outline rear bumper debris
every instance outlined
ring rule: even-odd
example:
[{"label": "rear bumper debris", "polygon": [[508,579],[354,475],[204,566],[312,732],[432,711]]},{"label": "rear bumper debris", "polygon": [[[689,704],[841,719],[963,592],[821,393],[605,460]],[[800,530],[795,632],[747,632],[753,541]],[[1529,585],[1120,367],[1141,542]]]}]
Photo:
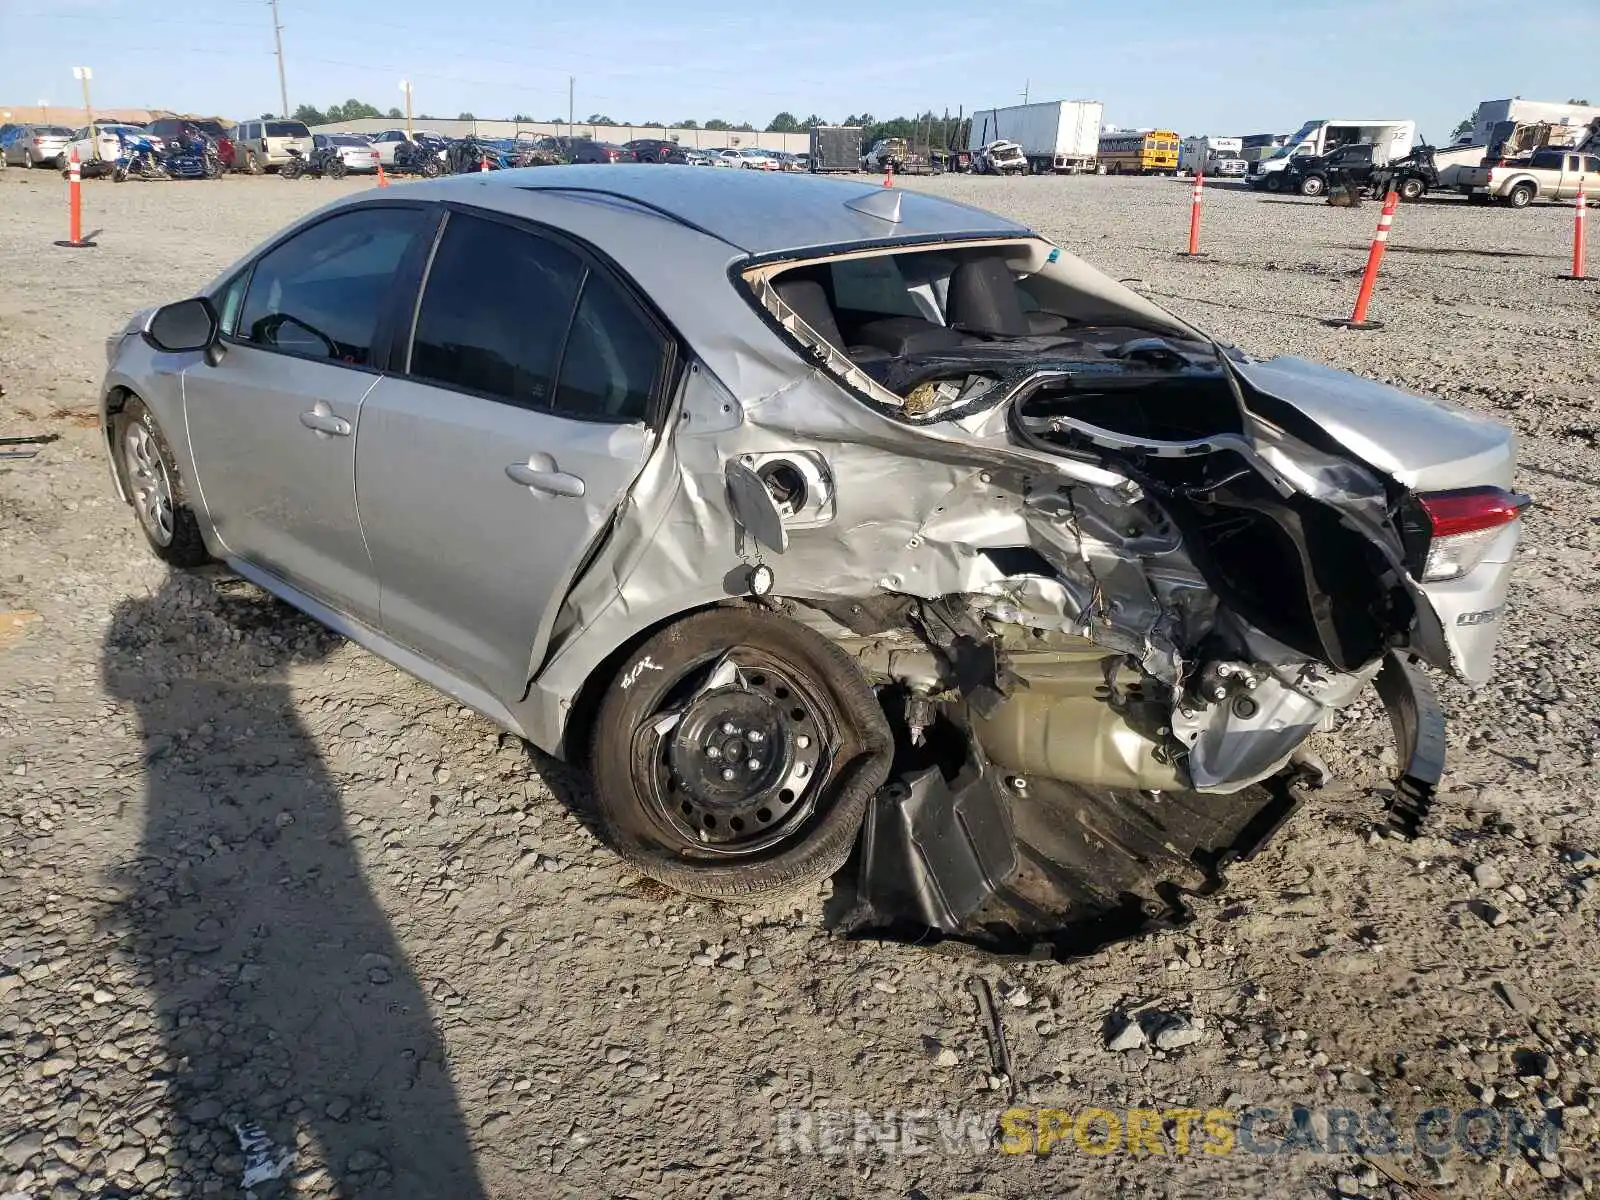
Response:
[{"label": "rear bumper debris", "polygon": [[1399,764],[1394,791],[1385,806],[1391,826],[1409,839],[1418,836],[1427,817],[1445,765],[1445,725],[1443,713],[1431,681],[1413,659],[1391,651],[1374,683],[1390,717],[1397,742]]}]

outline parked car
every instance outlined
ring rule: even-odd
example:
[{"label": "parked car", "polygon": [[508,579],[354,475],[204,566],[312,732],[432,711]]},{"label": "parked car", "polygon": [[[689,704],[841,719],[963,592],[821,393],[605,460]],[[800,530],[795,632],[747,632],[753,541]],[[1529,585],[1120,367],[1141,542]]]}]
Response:
[{"label": "parked car", "polygon": [[716,165],[713,154],[694,148],[682,148],[679,152],[685,165],[701,167],[708,167]]},{"label": "parked car", "polygon": [[1242,158],[1227,156],[1219,156],[1212,159],[1207,169],[1209,174],[1223,178],[1245,178],[1249,172],[1249,162]]},{"label": "parked car", "polygon": [[706,152],[711,158],[714,166],[741,169],[745,168],[746,162],[738,150],[731,148],[712,149]]},{"label": "parked car", "polygon": [[1526,207],[1536,199],[1559,200],[1576,199],[1580,182],[1586,177],[1592,183],[1600,172],[1600,156],[1561,148],[1543,148],[1522,160],[1503,160],[1493,165],[1462,169],[1458,177],[1458,190],[1472,201],[1482,202],[1497,201],[1518,209]]},{"label": "parked car", "polygon": [[379,151],[364,135],[344,133],[340,134],[313,134],[313,159],[317,158],[316,151],[325,149],[329,155],[336,154],[344,163],[347,171],[351,173],[376,173],[381,162]]},{"label": "parked car", "polygon": [[603,164],[630,163],[635,161],[632,151],[616,143],[576,137],[571,139],[568,145],[568,162],[575,164]]},{"label": "parked car", "polygon": [[399,146],[412,140],[403,129],[390,129],[371,135],[370,141],[379,156],[379,160],[385,168],[393,167],[395,152]]},{"label": "parked car", "polygon": [[236,166],[235,148],[230,132],[219,122],[214,120],[178,118],[161,118],[149,123],[148,132],[158,136],[168,143],[200,137],[204,137],[215,145],[217,157],[224,170],[234,170]]},{"label": "parked car", "polygon": [[312,135],[304,123],[291,120],[264,119],[243,122],[234,129],[233,138],[238,169],[254,174],[277,169],[290,159],[289,150],[294,149],[307,159],[313,150]]},{"label": "parked car", "polygon": [[8,131],[0,134],[0,144],[6,165],[28,167],[55,166],[57,158],[70,145],[74,132],[66,126],[41,124],[37,125],[22,124],[8,127]]},{"label": "parked car", "polygon": [[61,147],[57,152],[54,164],[60,170],[66,171],[70,160],[75,152],[81,167],[93,174],[96,167],[108,174],[112,165],[123,153],[125,138],[146,138],[155,154],[159,155],[165,153],[165,141],[158,136],[149,134],[145,127],[130,123],[107,123],[95,125],[95,135],[91,138],[88,127],[79,128],[71,133],[69,142]]},{"label": "parked car", "polygon": [[744,167],[748,169],[769,170],[778,170],[780,166],[778,160],[765,150],[755,147],[746,147],[737,151]]},{"label": "parked car", "polygon": [[898,137],[878,139],[862,157],[862,168],[867,171],[880,172],[892,170],[899,171],[904,169],[909,159],[909,149],[906,139]]},{"label": "parked car", "polygon": [[1396,716],[1395,819],[1420,819],[1442,770],[1443,717],[1416,659],[1481,686],[1490,678],[1520,524],[1512,435],[1496,422],[1293,357],[1262,360],[1232,350],[1019,223],[932,196],[806,175],[777,190],[744,173],[691,182],[688,173],[609,165],[417,182],[398,195],[367,189],[300,219],[190,298],[139,312],[109,341],[100,415],[116,486],[158,558],[181,570],[217,561],[521,737],[593,768],[595,826],[631,868],[690,894],[746,899],[787,893],[839,870],[864,830],[861,898],[870,911],[945,930],[975,910],[1008,923],[1007,894],[1105,919],[1156,919],[1218,862],[1252,850],[1294,810],[1295,757],[1308,736],[1373,688]]},{"label": "parked car", "polygon": [[675,156],[681,161],[683,151],[677,142],[660,139],[636,139],[623,144],[623,148],[634,155],[634,160],[643,163],[665,163],[673,161]]}]

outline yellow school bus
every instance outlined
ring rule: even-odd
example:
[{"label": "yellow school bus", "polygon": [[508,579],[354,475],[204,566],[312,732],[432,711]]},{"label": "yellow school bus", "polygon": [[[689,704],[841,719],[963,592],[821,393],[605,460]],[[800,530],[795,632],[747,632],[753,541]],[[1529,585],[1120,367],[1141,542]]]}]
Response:
[{"label": "yellow school bus", "polygon": [[1178,166],[1179,138],[1177,132],[1170,130],[1150,130],[1146,131],[1122,131],[1103,133],[1099,139],[1098,156],[1102,169],[1109,174],[1175,174]]}]

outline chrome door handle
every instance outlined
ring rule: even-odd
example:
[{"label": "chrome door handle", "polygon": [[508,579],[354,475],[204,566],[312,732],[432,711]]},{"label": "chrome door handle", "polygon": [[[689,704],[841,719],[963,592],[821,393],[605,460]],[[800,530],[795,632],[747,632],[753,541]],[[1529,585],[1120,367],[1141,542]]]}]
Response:
[{"label": "chrome door handle", "polygon": [[509,464],[505,469],[505,473],[512,481],[538,491],[560,496],[576,498],[585,495],[585,483],[580,477],[554,469],[541,470],[525,462]]},{"label": "chrome door handle", "polygon": [[336,436],[349,436],[352,431],[352,427],[349,422],[325,410],[320,406],[316,409],[301,413],[299,417],[300,423],[307,428],[321,433]]}]

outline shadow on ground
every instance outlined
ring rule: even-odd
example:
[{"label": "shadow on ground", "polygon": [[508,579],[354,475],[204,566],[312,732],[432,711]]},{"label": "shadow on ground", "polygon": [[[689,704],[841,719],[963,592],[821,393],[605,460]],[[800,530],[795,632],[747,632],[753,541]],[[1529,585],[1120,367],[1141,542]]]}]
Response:
[{"label": "shadow on ground", "polygon": [[429,1002],[365,879],[341,809],[339,790],[298,713],[286,678],[291,665],[320,660],[337,638],[247,585],[172,575],[156,594],[119,604],[104,645],[103,670],[109,691],[137,715],[148,784],[140,849],[116,879],[125,898],[112,915],[124,935],[123,946],[153,992],[167,1060],[158,1114],[175,1149],[167,1160],[170,1175],[190,1182],[189,1194],[238,1194],[247,1173],[282,1176],[254,1186],[257,1198],[279,1193],[320,1158],[333,1178],[310,1191],[325,1194],[473,1200],[484,1193]]}]

